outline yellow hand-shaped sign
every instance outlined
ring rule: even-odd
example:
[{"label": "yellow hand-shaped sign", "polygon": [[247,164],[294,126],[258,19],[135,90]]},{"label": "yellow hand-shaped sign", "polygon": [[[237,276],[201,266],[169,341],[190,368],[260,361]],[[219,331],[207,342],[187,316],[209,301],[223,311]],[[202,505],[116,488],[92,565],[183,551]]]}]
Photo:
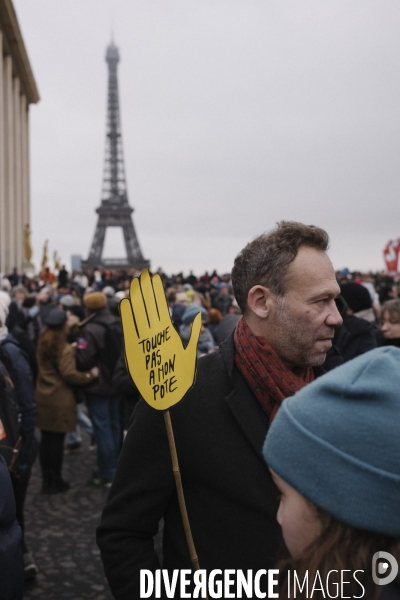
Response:
[{"label": "yellow hand-shaped sign", "polygon": [[166,410],[181,400],[186,393],[193,385],[195,380],[197,357],[197,345],[201,327],[201,314],[197,314],[193,324],[190,340],[186,349],[172,323],[161,279],[157,274],[151,278],[147,269],[140,277],[132,280],[130,288],[130,298],[123,299],[120,304],[120,309],[124,336],[125,352],[129,372],[144,400],[155,409]]}]

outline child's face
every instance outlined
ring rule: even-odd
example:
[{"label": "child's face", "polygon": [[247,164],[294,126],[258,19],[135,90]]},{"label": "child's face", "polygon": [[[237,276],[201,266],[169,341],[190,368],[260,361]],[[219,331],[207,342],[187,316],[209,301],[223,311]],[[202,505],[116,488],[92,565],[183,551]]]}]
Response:
[{"label": "child's face", "polygon": [[316,507],[298,492],[271,469],[270,470],[274,481],[281,492],[280,503],[277,515],[277,520],[281,527],[285,543],[292,557],[296,558],[321,534],[321,523],[317,513]]},{"label": "child's face", "polygon": [[382,324],[381,329],[386,339],[395,339],[400,337],[400,323],[396,322],[395,320],[391,318],[388,311],[384,311],[382,318]]}]

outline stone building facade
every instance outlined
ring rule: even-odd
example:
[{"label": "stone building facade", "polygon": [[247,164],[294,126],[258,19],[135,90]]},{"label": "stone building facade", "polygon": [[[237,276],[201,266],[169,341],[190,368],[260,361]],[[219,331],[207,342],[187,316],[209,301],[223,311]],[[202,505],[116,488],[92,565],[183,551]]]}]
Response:
[{"label": "stone building facade", "polygon": [[28,240],[24,232],[30,224],[29,161],[29,105],[39,101],[39,96],[13,5],[11,0],[0,0],[0,46],[1,50],[0,63],[0,273],[9,274],[15,266],[20,273],[26,265],[26,247]]}]

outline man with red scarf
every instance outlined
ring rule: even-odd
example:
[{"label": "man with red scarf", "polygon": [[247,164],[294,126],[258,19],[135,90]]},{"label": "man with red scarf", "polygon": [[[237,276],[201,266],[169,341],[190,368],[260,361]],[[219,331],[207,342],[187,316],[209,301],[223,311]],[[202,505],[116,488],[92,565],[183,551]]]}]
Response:
[{"label": "man with red scarf", "polygon": [[[232,274],[233,293],[244,314],[234,332],[220,347],[218,351],[199,359],[196,383],[184,400],[173,408],[171,413],[188,513],[201,569],[230,569],[246,571],[272,568],[284,550],[276,520],[278,494],[262,455],[262,447],[267,431],[283,400],[313,380],[318,373],[332,344],[335,328],[343,322],[334,303],[339,290],[332,265],[326,253],[329,237],[323,229],[294,222],[281,222],[274,230],[251,241],[236,258]],[[140,401],[121,453],[116,475],[98,532],[98,540],[107,577],[115,600],[129,600],[140,597],[140,569],[192,569],[180,515],[163,416]],[[163,517],[164,521],[162,566],[154,549],[153,538]]]}]

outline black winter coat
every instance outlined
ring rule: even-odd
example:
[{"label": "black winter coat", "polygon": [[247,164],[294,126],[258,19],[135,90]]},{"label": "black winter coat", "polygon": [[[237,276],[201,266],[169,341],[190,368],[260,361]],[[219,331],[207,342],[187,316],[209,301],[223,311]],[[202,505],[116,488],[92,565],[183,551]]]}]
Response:
[{"label": "black winter coat", "polygon": [[382,587],[382,593],[380,597],[379,595],[379,600],[400,600],[400,573],[393,582],[386,586]]},{"label": "black winter coat", "polygon": [[360,355],[377,347],[375,329],[373,325],[364,319],[351,315],[343,314],[343,324],[337,329],[333,340],[333,344],[327,355],[326,359],[323,365],[324,371],[329,371]]},{"label": "black winter coat", "polygon": [[21,417],[21,426],[23,434],[23,444],[21,452],[21,464],[28,464],[30,455],[32,449],[37,413],[36,409],[34,380],[28,357],[17,340],[10,333],[2,343],[2,346],[7,353],[12,365],[12,369],[10,369],[10,375],[13,381],[16,399]]},{"label": "black winter coat", "polygon": [[121,397],[123,405],[122,410],[122,421],[123,429],[127,430],[129,426],[133,411],[140,398],[139,392],[127,370],[124,351],[122,352],[119,358],[114,371],[112,382],[113,390]]},{"label": "black winter coat", "polygon": [[82,336],[87,342],[86,349],[76,349],[76,361],[78,370],[84,371],[88,371],[96,365],[99,369],[99,377],[85,387],[85,393],[106,396],[111,396],[115,395],[112,384],[112,374],[107,363],[104,359],[104,350],[106,342],[106,328],[102,325],[97,323],[112,323],[116,318],[110,312],[109,308],[107,307],[95,312],[87,319],[87,323],[81,328]]},{"label": "black winter coat", "polygon": [[9,473],[4,459],[0,454],[0,600],[22,600],[23,594],[23,581],[24,583],[21,544],[21,530],[16,520],[16,516],[14,494]]},{"label": "black winter coat", "polygon": [[[262,447],[268,428],[267,418],[234,364],[233,335],[218,350],[199,359],[196,383],[184,400],[170,410],[188,513],[201,569],[268,569],[274,565],[284,546],[276,519],[278,504],[278,492],[262,455]],[[97,535],[106,574],[115,600],[131,600],[139,597],[140,569],[160,569],[152,538],[157,533],[160,520],[164,516],[163,568],[170,569],[192,568],[179,510],[163,413],[155,410],[141,400],[135,410],[133,420],[124,443],[113,484]]]}]

